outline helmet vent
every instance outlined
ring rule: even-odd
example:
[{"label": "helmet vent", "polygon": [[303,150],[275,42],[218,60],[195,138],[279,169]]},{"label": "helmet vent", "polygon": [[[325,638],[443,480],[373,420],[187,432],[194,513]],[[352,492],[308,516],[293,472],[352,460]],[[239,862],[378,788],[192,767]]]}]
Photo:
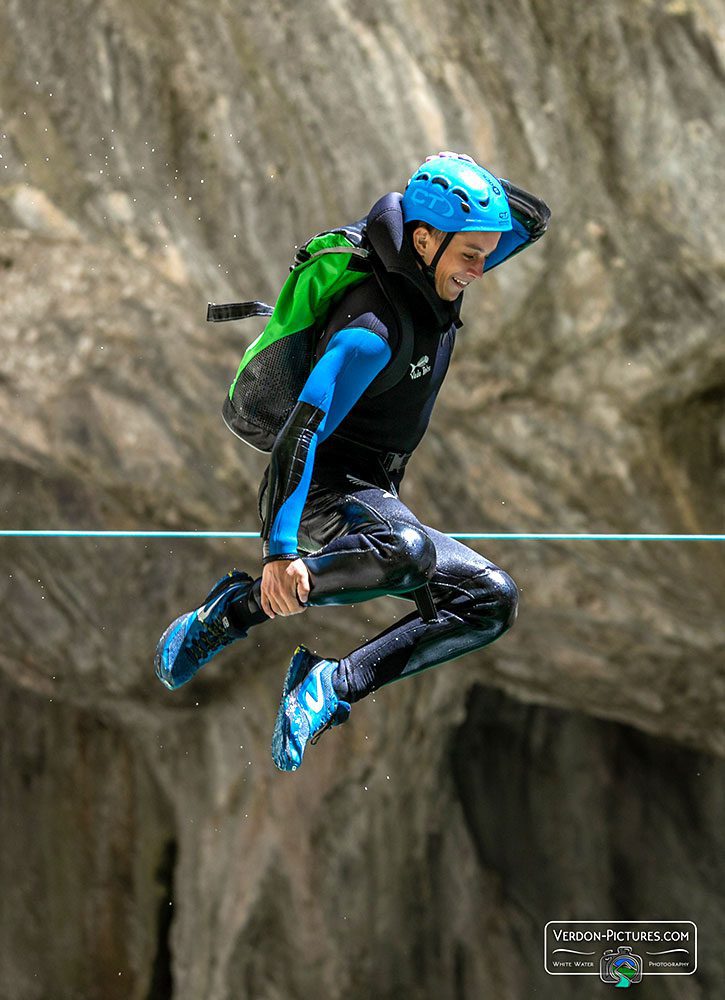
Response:
[{"label": "helmet vent", "polygon": [[460,206],[461,210],[466,214],[470,214],[471,210],[470,203],[470,198],[467,191],[460,187],[453,187],[450,193],[458,197],[461,203]]},{"label": "helmet vent", "polygon": [[445,232],[486,231],[510,231],[512,224],[503,182],[467,155],[444,151],[435,156],[430,156],[414,170],[402,200],[403,222],[422,221]]}]

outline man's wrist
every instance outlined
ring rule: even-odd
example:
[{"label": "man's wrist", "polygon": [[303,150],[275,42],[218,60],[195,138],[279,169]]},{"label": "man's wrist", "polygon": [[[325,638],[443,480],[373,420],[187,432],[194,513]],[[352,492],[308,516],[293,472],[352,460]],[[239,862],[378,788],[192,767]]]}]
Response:
[{"label": "man's wrist", "polygon": [[263,556],[262,565],[266,565],[271,562],[287,560],[288,561],[293,561],[299,558],[299,554],[297,552],[293,553],[283,553]]},{"label": "man's wrist", "polygon": [[275,543],[271,542],[269,537],[262,537],[262,564],[278,560],[292,560],[299,557],[296,540],[287,540],[286,544],[287,548],[275,552],[271,551],[274,546],[279,550],[281,547],[281,540]]}]

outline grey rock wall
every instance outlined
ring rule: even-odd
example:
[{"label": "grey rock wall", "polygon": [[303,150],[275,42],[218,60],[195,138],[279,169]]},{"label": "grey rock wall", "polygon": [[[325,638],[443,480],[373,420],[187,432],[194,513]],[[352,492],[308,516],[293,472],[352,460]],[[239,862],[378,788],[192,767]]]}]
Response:
[{"label": "grey rock wall", "polygon": [[[461,149],[547,199],[554,216],[547,238],[467,293],[456,356],[430,429],[406,477],[403,495],[423,520],[450,531],[722,532],[725,437],[725,353],[723,349],[723,5],[721,0],[664,2],[379,4],[84,3],[7,2],[0,11],[0,508],[4,527],[257,529],[255,498],[264,456],[244,453],[219,420],[219,405],[252,329],[204,327],[204,301],[276,295],[294,244],[323,227],[361,216],[382,192],[400,187],[421,157],[440,148]],[[555,995],[541,968],[541,930],[558,903],[570,916],[682,916],[702,921],[701,971],[687,980],[661,979],[662,996],[710,997],[721,979],[721,766],[724,704],[723,557],[719,543],[472,543],[512,573],[522,592],[519,622],[500,644],[360,703],[349,727],[326,737],[297,776],[276,774],[267,749],[283,670],[297,642],[340,656],[408,610],[393,599],[310,612],[255,631],[183,690],[171,696],[152,677],[151,656],[158,633],[231,565],[259,571],[258,542],[3,540],[2,544],[2,671],[0,996],[12,1000],[123,998],[446,997]]]}]

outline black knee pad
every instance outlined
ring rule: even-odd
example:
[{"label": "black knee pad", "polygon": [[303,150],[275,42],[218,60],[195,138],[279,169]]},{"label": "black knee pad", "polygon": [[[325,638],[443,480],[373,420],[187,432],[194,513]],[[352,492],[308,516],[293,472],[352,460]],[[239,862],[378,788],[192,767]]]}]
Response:
[{"label": "black knee pad", "polygon": [[427,534],[415,526],[403,521],[390,520],[390,529],[385,531],[386,561],[387,566],[386,583],[392,591],[397,590],[404,592],[421,586],[431,579],[435,572],[437,559],[435,545]]}]

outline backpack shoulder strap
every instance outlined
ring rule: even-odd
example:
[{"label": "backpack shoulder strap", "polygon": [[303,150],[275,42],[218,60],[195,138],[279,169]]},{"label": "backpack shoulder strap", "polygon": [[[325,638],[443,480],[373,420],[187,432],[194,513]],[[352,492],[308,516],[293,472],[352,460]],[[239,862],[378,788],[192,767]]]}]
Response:
[{"label": "backpack shoulder strap", "polygon": [[[335,253],[344,253],[349,254],[350,258],[347,269],[351,271],[370,272],[369,258],[371,253],[365,245],[365,226],[368,219],[364,218],[348,225],[335,229],[322,231],[309,239],[301,247],[297,248],[290,268],[290,272],[296,267],[307,263],[311,260],[326,254]],[[334,245],[310,250],[310,245],[322,237],[342,236],[349,242],[345,245]]]}]

